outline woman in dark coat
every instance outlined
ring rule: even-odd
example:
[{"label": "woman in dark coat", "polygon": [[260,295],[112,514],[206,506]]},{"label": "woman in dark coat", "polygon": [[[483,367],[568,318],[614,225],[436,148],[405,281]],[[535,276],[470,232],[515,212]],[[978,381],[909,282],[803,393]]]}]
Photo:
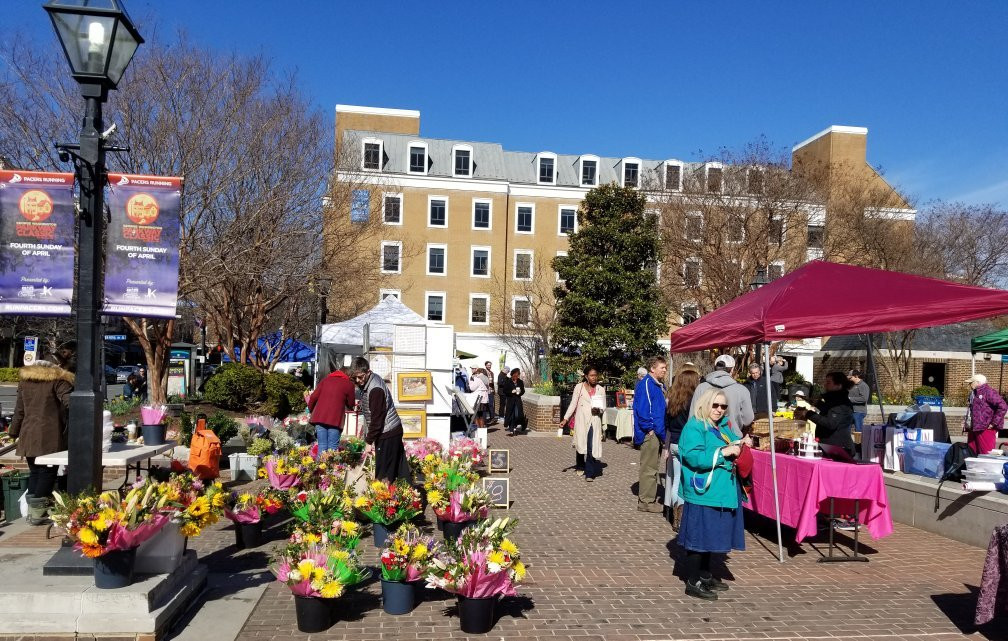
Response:
[{"label": "woman in dark coat", "polygon": [[43,360],[21,369],[14,415],[9,431],[10,435],[17,440],[16,454],[26,458],[29,469],[29,478],[27,492],[29,498],[49,499],[56,484],[57,466],[35,465],[35,458],[67,449],[67,421],[70,395],[73,390],[76,360],[73,348],[64,347],[52,358],[60,364]]},{"label": "woman in dark coat", "polygon": [[521,397],[525,392],[524,382],[520,378],[520,370],[516,368],[511,370],[510,375],[499,387],[499,392],[505,400],[505,428],[510,437],[524,430],[527,423],[525,416]]}]

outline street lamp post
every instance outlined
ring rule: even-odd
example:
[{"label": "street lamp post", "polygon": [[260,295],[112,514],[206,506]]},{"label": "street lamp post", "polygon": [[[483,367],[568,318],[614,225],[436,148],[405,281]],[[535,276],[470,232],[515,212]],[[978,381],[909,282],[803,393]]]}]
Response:
[{"label": "street lamp post", "polygon": [[104,254],[104,187],[106,180],[105,152],[102,110],[110,89],[115,89],[138,46],[144,42],[118,0],[56,0],[43,6],[48,13],[85,101],[85,113],[78,145],[59,145],[61,160],[73,156],[80,193],[80,210],[78,218],[78,266],[75,282],[77,346],[77,368],[75,389],[70,398],[68,451],[68,489],[72,493],[101,488],[101,435],[102,409],[100,356],[102,347],[99,318],[102,302]]},{"label": "street lamp post", "polygon": [[319,278],[315,281],[317,289],[316,292],[319,298],[318,321],[316,329],[315,352],[315,359],[313,376],[315,385],[318,386],[320,371],[320,359],[322,347],[321,339],[323,327],[327,322],[328,310],[327,303],[327,299],[331,289],[332,279],[328,278]]},{"label": "street lamp post", "polygon": [[[767,275],[767,271],[765,267],[759,266],[756,271],[755,279],[750,284],[750,288],[753,292],[757,290],[768,283]],[[756,362],[761,362],[762,358],[762,344],[756,344]]]}]

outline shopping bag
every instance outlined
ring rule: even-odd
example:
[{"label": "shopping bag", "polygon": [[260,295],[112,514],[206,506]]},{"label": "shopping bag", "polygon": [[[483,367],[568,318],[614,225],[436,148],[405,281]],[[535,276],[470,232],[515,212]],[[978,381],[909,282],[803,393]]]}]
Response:
[{"label": "shopping bag", "polygon": [[27,517],[29,513],[28,509],[27,496],[27,489],[20,497],[18,500],[18,504],[20,508],[20,514]]},{"label": "shopping bag", "polygon": [[886,426],[875,424],[865,424],[862,429],[862,460],[870,461],[882,465],[884,456],[885,450]]}]

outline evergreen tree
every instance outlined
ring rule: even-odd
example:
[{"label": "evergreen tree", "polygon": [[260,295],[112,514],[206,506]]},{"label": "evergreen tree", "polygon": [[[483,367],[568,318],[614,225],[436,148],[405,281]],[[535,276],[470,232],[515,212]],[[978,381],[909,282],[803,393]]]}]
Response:
[{"label": "evergreen tree", "polygon": [[551,357],[553,369],[559,374],[573,373],[586,363],[596,366],[602,376],[621,378],[629,385],[636,381],[635,371],[651,356],[665,352],[657,343],[657,336],[668,331],[667,308],[657,285],[653,267],[659,261],[660,239],[656,217],[645,213],[646,198],[639,190],[609,184],[589,190],[578,211],[579,231],[569,237],[569,255],[555,257],[553,264],[563,282],[556,287],[557,310]]}]

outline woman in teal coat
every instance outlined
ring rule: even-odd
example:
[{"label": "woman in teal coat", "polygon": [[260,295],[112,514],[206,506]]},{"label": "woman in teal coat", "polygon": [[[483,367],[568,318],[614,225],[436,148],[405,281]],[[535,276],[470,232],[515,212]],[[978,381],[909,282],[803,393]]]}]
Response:
[{"label": "woman in teal coat", "polygon": [[728,403],[722,389],[712,388],[704,393],[698,401],[694,414],[685,425],[679,441],[679,455],[681,460],[683,479],[679,489],[685,502],[677,543],[688,552],[684,566],[686,578],[686,595],[709,600],[717,600],[716,592],[729,589],[725,583],[713,577],[710,572],[711,553],[725,554],[732,549],[745,549],[739,485],[734,468],[734,460],[740,452],[740,444],[732,441],[735,437],[727,418]]}]

